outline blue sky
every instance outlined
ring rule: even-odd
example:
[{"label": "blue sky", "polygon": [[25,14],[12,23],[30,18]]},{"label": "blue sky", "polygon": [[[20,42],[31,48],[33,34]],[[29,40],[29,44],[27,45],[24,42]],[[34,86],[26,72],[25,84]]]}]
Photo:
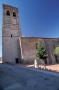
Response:
[{"label": "blue sky", "polygon": [[[2,15],[3,16],[2,14],[3,10],[2,5],[3,3],[11,5],[17,7],[19,10],[19,16],[21,31],[24,37],[25,36],[29,36],[34,37],[32,36],[37,37],[52,37],[56,38],[54,37],[59,37],[59,0],[0,0],[0,36],[3,34],[1,34],[2,30],[2,17],[3,19]],[[2,55],[1,51],[2,53],[2,43],[1,36],[0,39],[0,56]]]}]

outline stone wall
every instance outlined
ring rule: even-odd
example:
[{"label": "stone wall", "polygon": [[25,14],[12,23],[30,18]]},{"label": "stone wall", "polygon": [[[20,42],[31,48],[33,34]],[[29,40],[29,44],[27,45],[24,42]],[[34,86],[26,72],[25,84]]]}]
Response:
[{"label": "stone wall", "polygon": [[[19,48],[18,38],[20,37],[19,24],[18,10],[17,8],[7,5],[4,4],[3,7],[3,23],[2,36],[3,36],[2,39],[2,54],[3,62],[13,63],[17,63],[16,62],[17,57],[19,62],[20,58],[19,60],[20,57]],[[8,10],[10,14],[8,15],[7,16],[7,12]],[[17,16],[13,16],[13,11],[16,15]]]},{"label": "stone wall", "polygon": [[21,39],[21,43],[22,57],[23,63],[34,63],[34,59],[36,58],[36,43],[43,42],[46,48],[48,54],[47,63],[48,64],[52,64],[57,63],[55,61],[55,57],[53,51],[54,53],[54,47],[53,47],[55,43],[56,41],[57,43],[57,39],[41,38],[37,37],[38,38],[34,37],[22,37]]},{"label": "stone wall", "polygon": [[27,37],[21,37],[21,43],[22,55],[23,63],[34,63],[34,59],[36,58],[36,43],[43,41],[42,39],[34,38],[29,37],[31,38],[28,37],[26,38]]}]

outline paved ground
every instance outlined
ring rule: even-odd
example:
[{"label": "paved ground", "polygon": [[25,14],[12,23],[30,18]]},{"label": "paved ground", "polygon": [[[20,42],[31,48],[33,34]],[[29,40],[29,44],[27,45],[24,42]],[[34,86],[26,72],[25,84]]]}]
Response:
[{"label": "paved ground", "polygon": [[[49,70],[56,71],[54,72],[59,72],[59,64],[54,64],[56,65],[46,65],[46,68]],[[25,67],[34,67],[34,65],[28,65]],[[39,65],[39,67],[44,68],[44,65]]]},{"label": "paved ground", "polygon": [[33,69],[34,70],[25,67],[14,65],[0,64],[0,90],[59,90],[59,73],[55,73],[42,71],[41,70]]}]

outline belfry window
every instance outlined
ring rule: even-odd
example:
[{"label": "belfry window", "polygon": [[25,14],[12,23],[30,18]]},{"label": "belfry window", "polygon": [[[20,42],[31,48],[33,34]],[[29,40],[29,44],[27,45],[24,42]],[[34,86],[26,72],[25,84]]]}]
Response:
[{"label": "belfry window", "polygon": [[16,17],[16,13],[14,11],[13,13],[13,17]]},{"label": "belfry window", "polygon": [[6,13],[7,16],[10,16],[10,12],[9,9]]}]

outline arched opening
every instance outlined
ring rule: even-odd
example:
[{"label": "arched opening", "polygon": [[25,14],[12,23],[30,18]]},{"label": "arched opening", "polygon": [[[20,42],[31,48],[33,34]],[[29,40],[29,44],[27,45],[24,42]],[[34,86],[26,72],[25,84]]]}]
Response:
[{"label": "arched opening", "polygon": [[10,12],[9,9],[6,13],[7,16],[10,16]]},{"label": "arched opening", "polygon": [[14,11],[13,13],[13,17],[16,17],[16,13]]}]

